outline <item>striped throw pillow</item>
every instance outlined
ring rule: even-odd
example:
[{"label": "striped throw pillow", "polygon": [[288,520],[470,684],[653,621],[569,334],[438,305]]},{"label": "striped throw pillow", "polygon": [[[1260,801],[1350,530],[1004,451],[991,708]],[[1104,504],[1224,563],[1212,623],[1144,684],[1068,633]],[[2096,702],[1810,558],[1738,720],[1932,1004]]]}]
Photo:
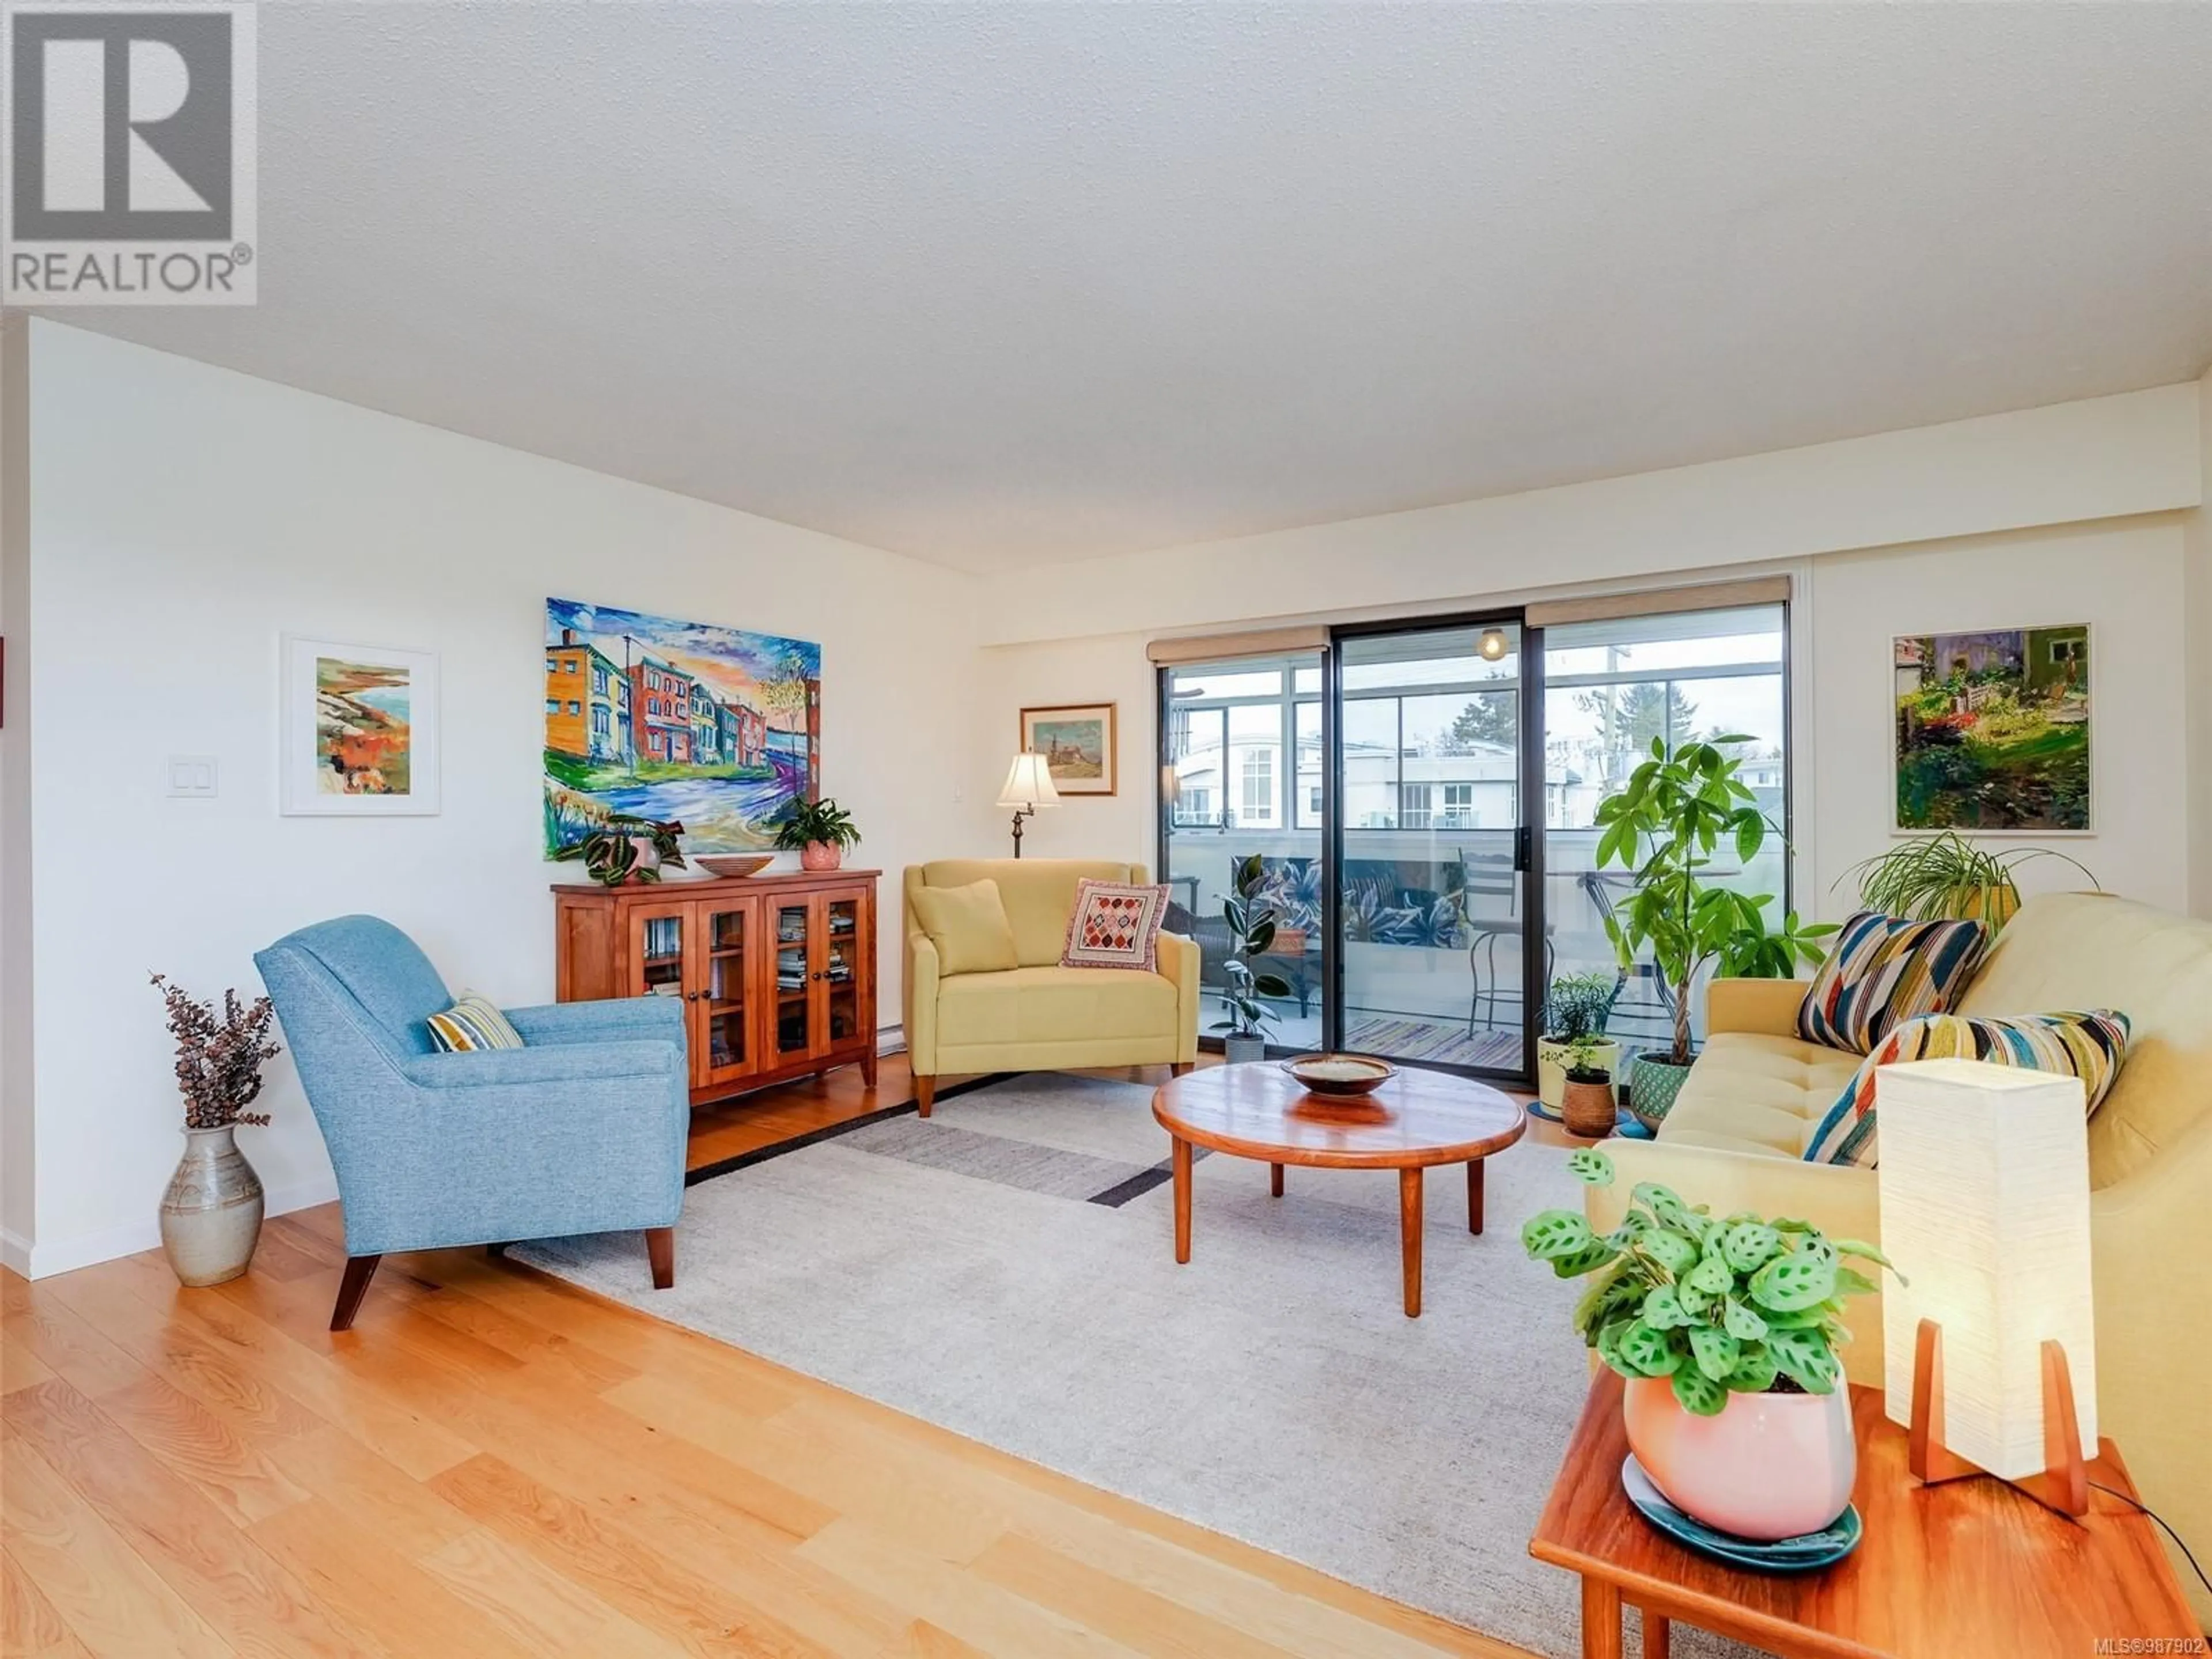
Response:
[{"label": "striped throw pillow", "polygon": [[2078,1077],[2084,1085],[2087,1110],[2093,1114],[2116,1080],[2130,1035],[2130,1021],[2123,1013],[2106,1010],[2008,1018],[1984,1018],[1943,1014],[1918,1018],[1897,1027],[1867,1058],[1823,1120],[1803,1155],[1804,1161],[1877,1167],[1875,1074],[1879,1067],[1902,1061],[1956,1058]]},{"label": "striped throw pillow", "polygon": [[520,1048],[525,1046],[523,1040],[496,1005],[474,993],[465,993],[449,1009],[429,1017],[427,1024],[432,1042],[440,1052],[452,1053]]},{"label": "striped throw pillow", "polygon": [[1852,915],[1835,937],[1832,950],[1811,981],[1799,1012],[1799,1034],[1809,1042],[1862,1054],[1867,1054],[1898,1025],[1920,1016],[1947,1012],[1963,992],[1986,948],[1989,930],[1978,921],[1914,921],[1867,911]]}]

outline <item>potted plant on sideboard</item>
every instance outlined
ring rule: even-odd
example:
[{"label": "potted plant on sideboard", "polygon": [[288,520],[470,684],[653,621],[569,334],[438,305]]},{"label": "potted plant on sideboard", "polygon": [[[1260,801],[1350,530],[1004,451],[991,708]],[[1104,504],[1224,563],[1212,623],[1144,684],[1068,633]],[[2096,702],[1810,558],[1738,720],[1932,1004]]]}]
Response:
[{"label": "potted plant on sideboard", "polygon": [[[1808,1223],[1743,1213],[1717,1218],[1658,1183],[1639,1183],[1620,1226],[1600,1237],[1581,1212],[1558,1208],[1534,1214],[1522,1226],[1523,1248],[1561,1278],[1598,1275],[1573,1311],[1577,1330],[1603,1362],[1627,1380],[1625,1425],[1636,1460],[1672,1504],[1696,1519],[1737,1537],[1771,1541],[1817,1531],[1834,1522],[1848,1505],[1856,1470],[1856,1442],[1837,1345],[1844,1340],[1843,1298],[1878,1288],[1844,1258],[1890,1266],[1875,1246],[1850,1239],[1830,1240]],[[1584,1148],[1570,1154],[1570,1168],[1586,1183],[1612,1185],[1614,1168],[1603,1152]]]},{"label": "potted plant on sideboard", "polygon": [[840,868],[845,851],[860,842],[861,836],[850,813],[833,799],[827,798],[816,801],[794,801],[792,814],[779,828],[775,843],[779,849],[800,851],[802,868],[811,871],[830,871]]},{"label": "potted plant on sideboard", "polygon": [[1749,863],[1776,830],[1756,805],[1753,792],[1735,775],[1741,762],[1721,747],[1753,742],[1744,734],[1727,734],[1672,749],[1657,738],[1622,790],[1598,804],[1596,867],[1617,862],[1633,872],[1637,888],[1626,906],[1605,921],[1624,971],[1633,968],[1638,951],[1648,949],[1662,982],[1672,1012],[1673,1041],[1667,1051],[1639,1053],[1630,1077],[1630,1112],[1654,1128],[1672,1106],[1693,1059],[1691,1024],[1692,995],[1699,976],[1709,967],[1728,976],[1791,978],[1801,962],[1817,964],[1824,952],[1815,941],[1836,931],[1834,923],[1804,924],[1793,910],[1771,932],[1763,914],[1771,895],[1744,895],[1706,879],[1716,848],[1726,841],[1741,865]]},{"label": "potted plant on sideboard", "polygon": [[1990,850],[1975,845],[1954,830],[1909,840],[1849,867],[1837,881],[1856,877],[1863,905],[1886,915],[1920,921],[1971,920],[1984,921],[1992,940],[2018,909],[2021,901],[2014,872],[2022,865],[2039,859],[2057,859],[2071,866],[2100,891],[2101,884],[2079,861],[2055,849],[2024,847]]},{"label": "potted plant on sideboard", "polygon": [[1295,994],[1294,987],[1281,975],[1260,971],[1254,964],[1273,947],[1277,931],[1272,908],[1260,896],[1266,874],[1261,855],[1255,853],[1237,860],[1233,867],[1234,892],[1224,899],[1224,912],[1228,928],[1229,954],[1222,963],[1225,984],[1221,996],[1227,1017],[1210,1028],[1224,1032],[1224,1059],[1231,1064],[1255,1061],[1265,1058],[1264,1024],[1276,1017],[1261,998],[1285,998]]},{"label": "potted plant on sideboard", "polygon": [[1618,1045],[1587,1034],[1567,1044],[1563,1075],[1560,1121],[1568,1133],[1582,1138],[1601,1139],[1613,1133],[1618,1119],[1618,1100],[1611,1061],[1600,1056],[1603,1049],[1618,1055]]},{"label": "potted plant on sideboard", "polygon": [[1570,1049],[1585,1036],[1595,1040],[1588,1053],[1585,1064],[1615,1073],[1620,1061],[1620,1044],[1607,1036],[1607,1024],[1625,977],[1620,972],[1595,971],[1555,977],[1547,990],[1543,1009],[1543,1033],[1537,1043],[1539,1101],[1556,1115],[1563,1107]]},{"label": "potted plant on sideboard", "polygon": [[185,1151],[160,1202],[159,1227],[165,1254],[180,1283],[191,1288],[222,1284],[245,1273],[256,1248],[264,1211],[264,1188],[257,1173],[234,1143],[237,1125],[267,1127],[271,1118],[246,1109],[262,1091],[262,1065],[282,1051],[266,1037],[274,1013],[270,1000],[264,996],[241,1005],[234,990],[225,990],[220,1012],[155,973],[150,979],[164,997],[168,1026],[176,1045],[175,1074],[185,1106]]},{"label": "potted plant on sideboard", "polygon": [[679,842],[685,828],[680,821],[660,821],[630,814],[615,812],[586,830],[580,837],[561,847],[551,855],[556,861],[581,860],[591,879],[610,888],[629,882],[651,883],[660,881],[663,867],[687,868]]}]

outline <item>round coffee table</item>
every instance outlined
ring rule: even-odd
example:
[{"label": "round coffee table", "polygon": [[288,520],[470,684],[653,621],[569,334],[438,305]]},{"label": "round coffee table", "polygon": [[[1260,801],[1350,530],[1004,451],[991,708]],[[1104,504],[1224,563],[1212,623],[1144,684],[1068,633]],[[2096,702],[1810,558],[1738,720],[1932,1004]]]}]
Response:
[{"label": "round coffee table", "polygon": [[1285,1165],[1341,1169],[1390,1169],[1399,1170],[1405,1313],[1418,1318],[1421,1297],[1424,1170],[1431,1165],[1467,1164],[1470,1233],[1483,1231],[1483,1159],[1518,1142],[1527,1128],[1522,1106],[1493,1088],[1447,1073],[1404,1070],[1367,1097],[1315,1096],[1272,1060],[1207,1068],[1172,1079],[1155,1091],[1153,1115],[1171,1136],[1177,1262],[1189,1261],[1191,1235],[1191,1149],[1194,1145],[1270,1164],[1272,1194],[1283,1194]]}]

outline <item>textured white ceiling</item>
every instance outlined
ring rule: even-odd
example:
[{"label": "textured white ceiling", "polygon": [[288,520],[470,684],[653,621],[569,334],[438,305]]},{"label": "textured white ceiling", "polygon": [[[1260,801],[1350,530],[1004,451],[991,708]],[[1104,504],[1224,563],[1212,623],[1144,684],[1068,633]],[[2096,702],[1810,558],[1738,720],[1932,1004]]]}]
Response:
[{"label": "textured white ceiling", "polygon": [[1739,454],[2190,378],[2212,359],[2212,5],[1457,5],[1450,6],[306,4],[261,7],[261,297],[258,309],[58,313],[64,319],[695,495],[976,571],[1194,541]]}]

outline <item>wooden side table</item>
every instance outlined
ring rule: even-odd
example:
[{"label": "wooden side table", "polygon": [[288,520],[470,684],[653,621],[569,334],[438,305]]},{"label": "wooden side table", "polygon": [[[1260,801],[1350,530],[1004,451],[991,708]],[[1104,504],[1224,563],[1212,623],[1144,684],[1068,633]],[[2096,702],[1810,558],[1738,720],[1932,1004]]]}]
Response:
[{"label": "wooden side table", "polygon": [[[1529,1549],[1534,1558],[1581,1575],[1584,1659],[1620,1659],[1624,1602],[1641,1610],[1646,1659],[1668,1659],[1670,1621],[1679,1620],[1792,1659],[2083,1659],[2098,1652],[2206,1653],[2200,1631],[2148,1518],[2108,1494],[2094,1491],[2092,1513],[2076,1523],[1994,1480],[1966,1480],[1923,1487],[1906,1471],[1906,1430],[1887,1420],[1878,1389],[1851,1389],[1860,1461],[1854,1497],[1865,1526],[1860,1548],[1834,1568],[1792,1577],[1743,1571],[1685,1549],[1645,1522],[1627,1501],[1619,1475],[1628,1450],[1622,1414],[1623,1380],[1607,1370],[1597,1374]],[[2101,1443],[2100,1480],[2135,1493],[2111,1441]]]}]

